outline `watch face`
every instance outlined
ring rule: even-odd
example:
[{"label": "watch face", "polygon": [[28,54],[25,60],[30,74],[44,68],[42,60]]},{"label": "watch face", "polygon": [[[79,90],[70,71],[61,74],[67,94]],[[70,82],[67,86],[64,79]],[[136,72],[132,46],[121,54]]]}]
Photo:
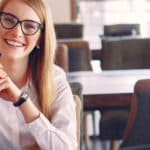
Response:
[{"label": "watch face", "polygon": [[23,92],[21,96],[21,98],[27,99],[28,97],[28,93],[27,92]]}]

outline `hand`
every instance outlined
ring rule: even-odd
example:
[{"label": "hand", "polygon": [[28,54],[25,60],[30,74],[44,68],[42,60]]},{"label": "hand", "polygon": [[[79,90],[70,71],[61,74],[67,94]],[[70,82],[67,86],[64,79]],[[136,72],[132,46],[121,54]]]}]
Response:
[{"label": "hand", "polygon": [[2,65],[0,63],[0,97],[5,99],[9,101],[15,102],[18,101],[20,94],[21,96],[21,91],[13,82],[4,70]]}]

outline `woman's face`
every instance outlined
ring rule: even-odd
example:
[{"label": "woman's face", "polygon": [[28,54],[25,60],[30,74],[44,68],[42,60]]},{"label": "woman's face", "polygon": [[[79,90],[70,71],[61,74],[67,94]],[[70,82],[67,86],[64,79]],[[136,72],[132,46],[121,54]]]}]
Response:
[{"label": "woman's face", "polygon": [[[2,56],[6,56],[7,58],[16,59],[28,58],[29,55],[33,48],[38,45],[38,43],[40,36],[40,29],[34,34],[29,36],[24,34],[21,28],[21,24],[19,22],[14,28],[10,29],[5,29],[0,22],[0,54],[1,52]],[[14,16],[19,20],[21,21],[24,20],[30,20],[40,23],[40,20],[38,16],[34,10],[29,6],[20,0],[13,0],[9,1],[2,11],[6,13],[12,14]],[[24,24],[25,29],[30,30],[34,30],[35,24],[33,25],[27,22]],[[12,16],[5,16],[4,14],[3,19],[8,24],[14,20],[10,17]]]}]

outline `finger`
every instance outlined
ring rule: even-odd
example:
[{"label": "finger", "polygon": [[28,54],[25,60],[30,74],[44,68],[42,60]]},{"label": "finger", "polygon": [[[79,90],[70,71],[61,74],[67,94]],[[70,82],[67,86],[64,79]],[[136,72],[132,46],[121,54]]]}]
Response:
[{"label": "finger", "polygon": [[2,69],[0,67],[0,80],[2,78],[6,78],[7,77],[7,73]]},{"label": "finger", "polygon": [[0,62],[0,69],[3,69],[3,66]]},{"label": "finger", "polygon": [[7,89],[9,86],[8,82],[6,81],[8,80],[3,80],[2,84],[1,82],[0,85],[0,91]]},{"label": "finger", "polygon": [[8,77],[6,76],[5,78],[1,78],[0,80],[0,84],[1,84],[6,81],[7,81]]}]

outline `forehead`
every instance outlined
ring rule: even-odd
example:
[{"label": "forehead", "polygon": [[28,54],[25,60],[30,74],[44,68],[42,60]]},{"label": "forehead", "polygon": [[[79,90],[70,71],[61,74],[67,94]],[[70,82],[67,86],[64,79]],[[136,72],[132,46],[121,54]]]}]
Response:
[{"label": "forehead", "polygon": [[24,19],[33,20],[39,22],[40,22],[40,19],[34,10],[28,5],[22,1],[20,0],[13,0],[12,2],[12,0],[8,2],[2,11],[13,14],[14,15],[20,19],[21,20],[26,20]]}]

